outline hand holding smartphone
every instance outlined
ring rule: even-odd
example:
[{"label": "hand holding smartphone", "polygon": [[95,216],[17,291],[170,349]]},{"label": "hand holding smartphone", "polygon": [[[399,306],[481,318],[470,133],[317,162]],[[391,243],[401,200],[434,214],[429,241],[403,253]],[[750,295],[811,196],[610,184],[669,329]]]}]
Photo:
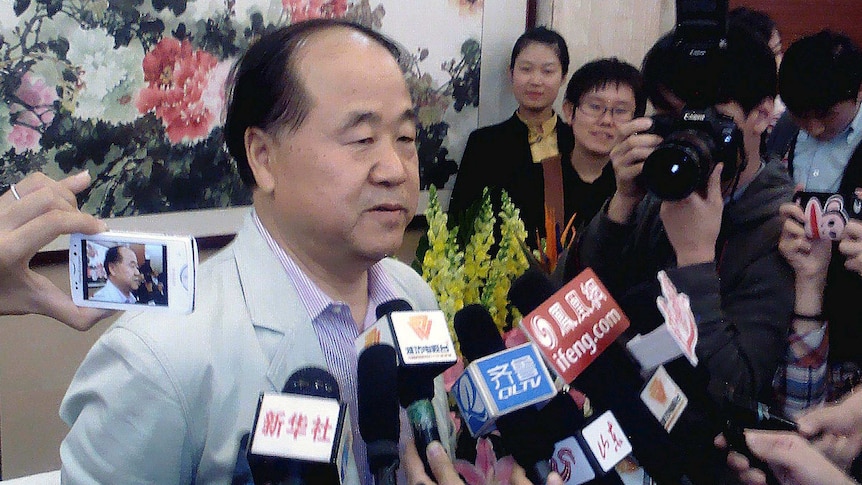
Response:
[{"label": "hand holding smartphone", "polygon": [[107,232],[93,235],[72,234],[70,238],[69,259],[70,284],[73,302],[79,306],[121,310],[138,309],[165,310],[180,313],[190,313],[194,310],[195,282],[198,259],[197,245],[194,237],[124,232]]}]

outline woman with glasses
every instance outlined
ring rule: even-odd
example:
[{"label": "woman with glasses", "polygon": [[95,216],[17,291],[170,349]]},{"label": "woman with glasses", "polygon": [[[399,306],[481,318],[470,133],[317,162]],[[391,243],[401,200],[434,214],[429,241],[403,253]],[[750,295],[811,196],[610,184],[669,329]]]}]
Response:
[{"label": "woman with glasses", "polygon": [[515,42],[510,60],[510,77],[513,93],[519,105],[512,117],[501,123],[474,131],[469,137],[449,205],[450,217],[460,218],[468,208],[481,199],[484,187],[490,188],[495,214],[499,211],[500,191],[505,189],[519,209],[529,235],[528,242],[536,247],[536,233],[544,237],[546,187],[551,187],[550,194],[561,194],[561,159],[572,150],[573,142],[571,130],[552,108],[568,71],[569,55],[565,40],[556,32],[541,26],[527,31]]},{"label": "woman with glasses", "polygon": [[644,115],[646,100],[641,74],[635,67],[616,58],[606,58],[592,61],[579,68],[572,76],[567,86],[563,109],[563,115],[566,122],[570,124],[574,139],[573,149],[564,160],[563,171],[565,212],[568,218],[575,213],[575,228],[589,222],[615,190],[615,178],[609,156],[611,150],[620,140],[616,125]]}]

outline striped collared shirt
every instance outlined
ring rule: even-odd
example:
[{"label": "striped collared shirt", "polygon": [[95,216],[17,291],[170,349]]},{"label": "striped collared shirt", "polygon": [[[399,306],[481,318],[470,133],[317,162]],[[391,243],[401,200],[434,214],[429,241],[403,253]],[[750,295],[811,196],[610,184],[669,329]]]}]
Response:
[{"label": "striped collared shirt", "polygon": [[357,467],[364,484],[373,485],[373,477],[369,469],[366,454],[366,446],[360,435],[358,424],[357,371],[358,357],[355,346],[355,339],[362,330],[376,321],[376,307],[382,303],[397,298],[390,279],[379,263],[370,267],[368,271],[368,303],[366,312],[361,322],[357,322],[352,314],[348,305],[342,301],[335,301],[321,290],[298,266],[278,244],[263,225],[254,211],[253,220],[263,237],[286,271],[311,319],[329,371],[335,378],[341,391],[341,401],[348,405],[353,435],[353,451]]}]

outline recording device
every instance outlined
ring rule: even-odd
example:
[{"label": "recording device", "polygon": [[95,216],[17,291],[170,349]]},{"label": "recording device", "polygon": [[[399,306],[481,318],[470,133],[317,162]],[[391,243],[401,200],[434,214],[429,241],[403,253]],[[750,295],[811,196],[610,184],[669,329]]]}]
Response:
[{"label": "recording device", "polygon": [[728,387],[725,391],[723,405],[725,414],[734,427],[745,429],[751,429],[798,432],[798,426],[796,422],[771,408],[765,404],[746,397],[737,395],[732,388]]},{"label": "recording device", "polygon": [[334,377],[325,370],[317,368],[304,368],[295,372],[288,380],[283,393],[263,392],[260,397],[248,446],[247,459],[255,483],[264,483],[326,485],[346,483],[352,436],[347,405],[340,402],[340,391]]},{"label": "recording device", "polygon": [[403,300],[394,300],[382,304],[377,308],[378,321],[358,336],[355,342],[358,355],[373,345],[380,343],[392,346],[396,351],[398,367],[397,389],[400,403],[405,409],[412,428],[415,445],[429,477],[433,475],[425,453],[429,442],[440,440],[436,417],[432,402],[434,395],[434,379],[458,360],[443,311],[413,311],[409,303]]},{"label": "recording device", "polygon": [[196,240],[190,236],[177,236],[124,232],[107,232],[94,235],[72,234],[70,238],[69,257],[69,272],[72,300],[77,306],[125,310],[159,310],[190,314],[194,309],[198,252]]},{"label": "recording device", "polygon": [[711,107],[697,109],[685,107],[681,116],[661,115],[653,115],[653,125],[649,132],[662,136],[663,140],[643,163],[643,169],[638,180],[644,187],[662,200],[681,200],[697,190],[704,190],[714,167],[720,162],[724,163],[721,176],[722,181],[731,181],[737,172],[737,157],[743,145],[743,135],[732,119],[717,112]]},{"label": "recording device", "polygon": [[676,0],[676,23],[673,35],[673,64],[674,70],[671,74],[673,90],[676,95],[694,108],[704,108],[718,103],[721,86],[721,77],[726,60],[728,0]]},{"label": "recording device", "polygon": [[722,78],[727,60],[727,22],[728,0],[676,0],[677,21],[672,37],[667,88],[686,104],[680,116],[656,115],[650,132],[661,136],[665,139],[644,162],[639,181],[642,186],[663,200],[681,200],[696,190],[704,189],[715,164],[724,162],[721,177],[723,181],[732,180],[738,172],[737,158],[742,145],[742,134],[732,119],[715,112],[712,106],[721,100]]},{"label": "recording device", "polygon": [[358,424],[360,433],[367,446],[367,455],[370,468],[375,476],[377,485],[395,485],[397,470],[400,464],[398,446],[400,435],[400,410],[398,394],[391,384],[397,381],[397,363],[395,349],[389,345],[375,344],[364,350],[358,359]]},{"label": "recording device", "polygon": [[462,353],[470,362],[453,386],[452,393],[470,433],[475,437],[485,435],[496,429],[495,422],[498,417],[523,408],[548,401],[557,394],[557,390],[540,354],[534,345],[529,343],[506,349],[502,344],[502,340],[490,315],[483,306],[475,304],[466,306],[457,312],[454,318],[455,329],[461,343]]},{"label": "recording device", "polygon": [[751,466],[759,469],[765,474],[767,485],[779,485],[779,482],[769,465],[752,453],[745,440],[744,429],[756,429],[798,432],[798,426],[794,421],[772,411],[766,405],[741,396],[737,396],[732,388],[726,387],[721,408],[726,419],[723,432],[729,448],[743,454],[748,459]]}]

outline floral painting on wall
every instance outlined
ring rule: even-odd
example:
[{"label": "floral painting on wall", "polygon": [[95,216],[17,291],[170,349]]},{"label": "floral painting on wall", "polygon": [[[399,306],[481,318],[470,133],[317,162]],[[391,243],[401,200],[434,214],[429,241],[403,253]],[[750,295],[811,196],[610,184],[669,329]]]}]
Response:
[{"label": "floral painting on wall", "polygon": [[57,179],[87,168],[95,181],[80,197],[83,210],[101,217],[129,216],[207,208],[219,208],[250,203],[250,193],[241,183],[223,146],[221,126],[225,82],[234,61],[255,38],[268,29],[313,17],[346,18],[389,35],[405,49],[402,63],[418,109],[421,188],[426,191],[432,184],[441,187],[453,179],[466,138],[477,125],[480,54],[483,0],[223,0],[2,0],[0,10],[0,183],[13,183],[37,169]]}]

